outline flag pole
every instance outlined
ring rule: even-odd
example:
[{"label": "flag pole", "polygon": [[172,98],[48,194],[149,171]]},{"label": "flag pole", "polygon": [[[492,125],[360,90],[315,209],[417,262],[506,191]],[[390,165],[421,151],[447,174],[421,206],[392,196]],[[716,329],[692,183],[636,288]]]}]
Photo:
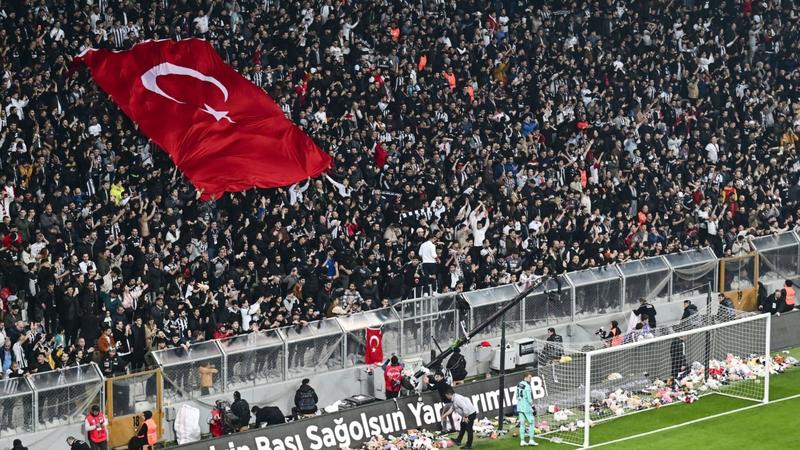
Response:
[{"label": "flag pole", "polygon": [[[555,281],[558,287],[558,292],[561,292],[561,283],[557,277],[549,275],[543,276],[533,281],[515,297],[510,300],[483,322],[472,329],[463,339],[459,338],[452,346],[424,365],[424,369],[429,369],[444,361],[447,357],[451,355],[455,349],[460,348],[487,327],[505,314],[510,309],[526,298],[537,288],[543,285],[547,281],[551,279]],[[414,375],[417,379],[423,375],[424,371],[420,368]]]},{"label": "flag pole", "polygon": [[501,324],[500,358],[499,394],[499,400],[498,429],[503,432],[504,417],[505,399],[504,390],[505,392],[505,370],[506,348],[506,325],[505,318],[504,315]]}]

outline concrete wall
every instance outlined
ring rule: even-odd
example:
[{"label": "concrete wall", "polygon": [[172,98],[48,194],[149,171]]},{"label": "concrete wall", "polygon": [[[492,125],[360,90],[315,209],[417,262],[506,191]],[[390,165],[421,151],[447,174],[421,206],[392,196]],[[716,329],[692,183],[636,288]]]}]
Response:
[{"label": "concrete wall", "polygon": [[783,350],[795,347],[800,346],[800,310],[796,310],[777,316],[772,316],[771,331],[771,340],[770,344],[773,351]]}]

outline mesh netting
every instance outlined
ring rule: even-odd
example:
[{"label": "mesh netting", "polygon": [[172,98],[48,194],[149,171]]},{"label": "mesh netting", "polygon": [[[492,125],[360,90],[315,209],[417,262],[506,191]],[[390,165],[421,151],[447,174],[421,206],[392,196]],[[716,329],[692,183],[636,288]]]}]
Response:
[{"label": "mesh netting", "polygon": [[702,322],[689,325],[683,331],[637,342],[587,352],[578,350],[571,345],[558,347],[560,357],[540,365],[538,375],[544,380],[548,395],[537,405],[540,433],[552,440],[579,445],[587,443],[588,423],[592,426],[623,416],[668,405],[692,403],[702,396],[711,394],[726,395],[754,401],[764,401],[768,359],[767,338],[768,316],[752,316],[736,319],[736,311],[716,310],[703,315],[711,321],[721,313],[725,316],[712,326],[701,326]]}]

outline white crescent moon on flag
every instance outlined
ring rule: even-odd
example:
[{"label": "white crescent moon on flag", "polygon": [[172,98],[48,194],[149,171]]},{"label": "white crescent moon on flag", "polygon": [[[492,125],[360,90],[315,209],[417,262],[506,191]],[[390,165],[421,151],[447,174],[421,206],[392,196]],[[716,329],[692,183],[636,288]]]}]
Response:
[{"label": "white crescent moon on flag", "polygon": [[[380,344],[380,340],[377,335],[372,335],[369,340],[369,344],[370,348],[378,348]],[[376,344],[373,344],[373,340],[377,341],[376,342]]]},{"label": "white crescent moon on flag", "polygon": [[[158,83],[158,77],[168,75],[179,75],[188,76],[212,84],[222,92],[225,101],[227,101],[229,95],[226,87],[217,79],[190,68],[173,64],[168,62],[156,65],[147,70],[140,78],[144,87],[149,91],[180,104],[186,103],[171,96],[161,89]],[[222,119],[227,119],[230,123],[234,123],[227,114],[227,111],[217,111],[206,104],[204,108],[199,109],[213,116],[218,121]]]}]

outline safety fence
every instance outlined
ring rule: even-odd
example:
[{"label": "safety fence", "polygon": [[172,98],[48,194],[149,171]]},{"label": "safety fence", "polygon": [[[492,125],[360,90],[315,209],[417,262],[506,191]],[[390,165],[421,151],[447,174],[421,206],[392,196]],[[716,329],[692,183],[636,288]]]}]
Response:
[{"label": "safety fence", "polygon": [[[520,292],[521,286],[510,284],[461,294],[444,294],[404,300],[392,307],[314,322],[302,327],[287,327],[153,352],[154,363],[162,370],[166,398],[195,398],[263,384],[303,378],[312,374],[357,366],[364,363],[366,328],[382,329],[384,355],[401,354],[406,357],[427,353],[437,345],[446,348],[461,334],[460,329],[468,329],[482,322]],[[657,305],[695,297],[711,292],[721,292],[733,299],[737,310],[749,304],[742,293],[756,288],[759,282],[775,283],[785,279],[797,279],[800,274],[800,240],[794,231],[752,239],[754,252],[743,256],[718,258],[711,249],[706,248],[563,274],[543,284],[505,315],[508,333],[540,334],[543,328],[555,325],[577,324],[588,318],[630,311],[642,296]],[[104,404],[104,378],[95,364],[89,364],[27,377],[0,381],[0,435],[46,430],[56,426],[81,422],[89,404]],[[500,336],[499,323],[486,328],[476,340]]]},{"label": "safety fence", "polygon": [[86,365],[70,367],[19,378],[11,378],[0,381],[0,403],[2,411],[0,415],[0,435],[6,435],[47,430],[66,425],[82,422],[90,406],[94,404],[102,405],[104,400],[104,379],[97,365],[93,363]]},{"label": "safety fence", "polygon": [[[437,345],[445,349],[460,333],[458,328],[469,329],[482,322],[520,292],[521,286],[510,284],[461,294],[451,293],[404,300],[392,307],[318,321],[302,327],[289,327],[192,345],[189,349],[177,348],[153,352],[154,360],[164,370],[165,386],[168,394],[188,398],[234,390],[254,385],[303,378],[310,374],[357,366],[364,361],[366,328],[382,329],[384,355],[401,354],[407,357],[427,353]],[[511,334],[539,330],[545,327],[579,322],[589,318],[632,310],[643,297],[655,304],[680,301],[713,292],[723,292],[734,300],[736,309],[752,310],[752,302],[742,302],[742,292],[757,286],[759,280],[773,281],[797,278],[800,273],[800,240],[794,231],[752,239],[754,253],[734,258],[719,258],[709,247],[568,273],[549,280],[505,314],[507,330]],[[487,327],[476,339],[485,339],[500,336],[498,322]]]}]

